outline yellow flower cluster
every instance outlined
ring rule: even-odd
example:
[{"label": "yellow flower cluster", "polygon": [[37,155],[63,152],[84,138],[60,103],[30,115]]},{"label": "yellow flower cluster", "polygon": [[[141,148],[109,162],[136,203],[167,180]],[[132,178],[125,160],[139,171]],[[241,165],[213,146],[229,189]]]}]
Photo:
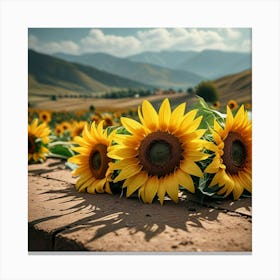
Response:
[{"label": "yellow flower cluster", "polygon": [[77,191],[93,193],[111,193],[111,185],[120,183],[122,188],[126,190],[127,198],[136,192],[144,203],[152,203],[156,195],[162,205],[166,194],[177,203],[179,188],[184,188],[192,193],[196,192],[196,185],[200,178],[210,178],[209,188],[217,189],[216,194],[226,197],[232,192],[234,199],[238,199],[244,191],[252,192],[252,126],[247,113],[242,105],[234,117],[229,106],[227,110],[227,115],[224,125],[220,124],[214,119],[214,126],[209,128],[212,141],[205,137],[206,129],[200,129],[202,116],[196,117],[198,110],[193,110],[185,114],[186,104],[182,103],[172,111],[169,100],[165,99],[157,112],[149,101],[145,100],[138,110],[139,122],[131,118],[121,117],[121,123],[125,133],[120,129],[116,129],[109,133],[109,129],[104,127],[105,121],[85,125],[81,135],[74,138],[76,145],[73,149],[77,154],[67,160],[79,166],[72,174],[79,177],[76,186]]}]

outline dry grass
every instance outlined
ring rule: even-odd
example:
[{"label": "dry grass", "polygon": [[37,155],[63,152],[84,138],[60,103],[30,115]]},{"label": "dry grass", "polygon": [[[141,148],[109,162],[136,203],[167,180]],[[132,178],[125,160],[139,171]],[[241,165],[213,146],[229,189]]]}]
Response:
[{"label": "dry grass", "polygon": [[[172,94],[168,94],[170,95],[152,96],[140,98],[128,98],[114,99],[92,98],[61,98],[55,101],[50,100],[49,98],[45,98],[45,100],[40,99],[40,101],[35,104],[34,108],[42,110],[59,111],[69,111],[88,110],[91,105],[93,105],[97,111],[118,112],[130,110],[134,110],[146,99],[156,104],[161,102],[164,98],[168,97],[172,103],[177,103],[182,102],[186,100],[186,94],[178,94],[176,95]],[[33,98],[32,97],[28,100],[32,102]]]}]

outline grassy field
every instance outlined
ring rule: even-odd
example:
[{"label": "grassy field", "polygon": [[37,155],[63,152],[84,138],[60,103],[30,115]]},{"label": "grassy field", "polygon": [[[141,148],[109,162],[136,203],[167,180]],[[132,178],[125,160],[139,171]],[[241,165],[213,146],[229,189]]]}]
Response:
[{"label": "grassy field", "polygon": [[39,110],[60,111],[70,111],[87,110],[92,104],[97,111],[103,111],[112,112],[128,110],[134,110],[146,99],[150,101],[154,104],[160,103],[165,98],[169,98],[172,104],[178,104],[187,100],[187,94],[169,94],[167,95],[160,95],[138,98],[122,98],[118,99],[92,98],[61,98],[57,100],[50,100],[50,98],[34,97],[35,96],[29,98],[29,101],[35,104],[34,108]]},{"label": "grassy field", "polygon": [[[33,109],[53,111],[55,112],[64,111],[69,111],[87,110],[93,105],[97,112],[120,112],[130,110],[134,110],[142,103],[145,98],[151,101],[157,109],[164,98],[169,98],[173,107],[183,102],[192,103],[195,99],[190,97],[187,93],[183,93],[159,95],[154,95],[145,97],[131,98],[124,98],[114,99],[90,97],[79,97],[78,93],[72,95],[67,97],[62,96],[53,100],[51,94],[44,94],[43,92],[37,93],[29,92],[28,100]],[[221,104],[220,110],[224,111],[226,105],[229,100],[235,100],[239,105],[241,104],[252,103],[252,74],[251,69],[240,73],[223,77],[214,81],[220,94],[219,100]]]}]

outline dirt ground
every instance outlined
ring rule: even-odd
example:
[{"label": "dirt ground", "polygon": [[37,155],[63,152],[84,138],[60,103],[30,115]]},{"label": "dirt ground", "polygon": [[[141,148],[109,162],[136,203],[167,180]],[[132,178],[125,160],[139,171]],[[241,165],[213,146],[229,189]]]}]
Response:
[{"label": "dirt ground", "polygon": [[157,200],[152,204],[143,204],[137,197],[127,198],[117,195],[100,194],[94,195],[76,192],[74,186],[76,179],[71,177],[71,171],[66,168],[63,161],[55,159],[48,159],[45,163],[28,165],[28,180],[29,198],[28,211],[28,243],[29,251],[72,251],[123,252],[252,252],[252,225],[251,198],[243,198],[235,202],[228,200],[211,201],[206,199],[202,200],[193,195],[181,194],[180,199],[177,204],[167,198],[162,207]]}]

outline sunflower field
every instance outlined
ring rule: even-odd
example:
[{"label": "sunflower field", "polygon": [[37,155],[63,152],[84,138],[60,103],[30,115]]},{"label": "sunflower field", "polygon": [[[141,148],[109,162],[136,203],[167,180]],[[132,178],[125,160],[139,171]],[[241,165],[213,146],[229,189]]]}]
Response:
[{"label": "sunflower field", "polygon": [[97,113],[93,110],[74,112],[57,112],[41,111],[29,109],[28,116],[28,164],[44,162],[48,157],[61,158],[77,180],[75,185],[76,191],[94,194],[102,193],[113,194],[118,193],[128,198],[136,194],[143,203],[152,203],[157,200],[163,205],[166,196],[177,203],[179,192],[189,192],[202,197],[222,198],[229,197],[236,200],[243,196],[250,196],[252,192],[252,124],[250,111],[251,107],[247,104],[238,105],[236,101],[230,99],[224,113],[219,112],[220,104],[218,100],[210,106],[201,98],[189,111],[185,101],[172,109],[169,99],[165,98],[161,103],[158,112],[148,100],[144,100],[138,110],[119,113]]}]

